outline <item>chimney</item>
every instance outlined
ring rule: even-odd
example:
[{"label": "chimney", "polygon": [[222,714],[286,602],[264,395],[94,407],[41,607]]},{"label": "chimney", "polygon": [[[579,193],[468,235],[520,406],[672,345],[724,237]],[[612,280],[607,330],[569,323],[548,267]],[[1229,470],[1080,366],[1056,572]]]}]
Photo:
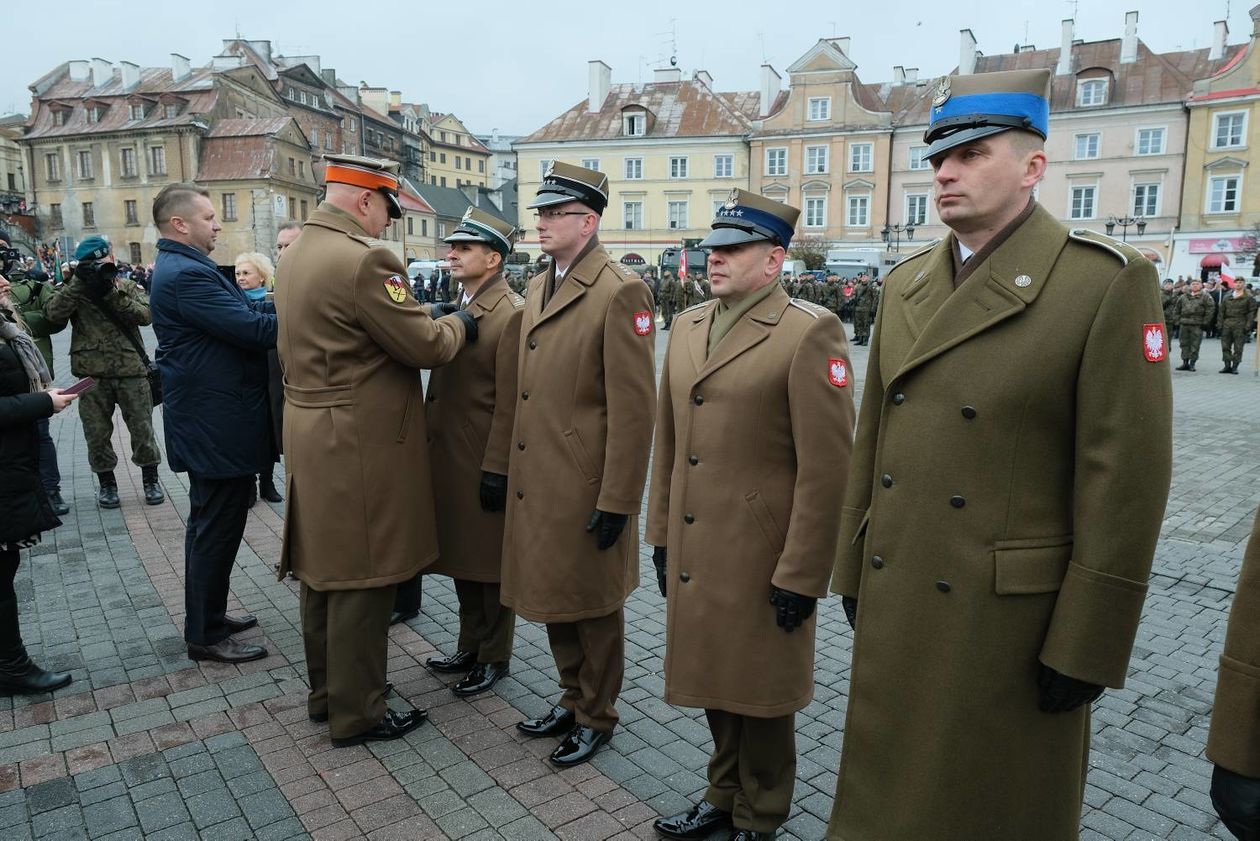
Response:
[{"label": "chimney", "polygon": [[1214,23],[1214,33],[1212,42],[1208,57],[1209,60],[1218,60],[1224,57],[1224,51],[1227,44],[1229,31],[1227,21],[1221,20]]},{"label": "chimney", "polygon": [[848,57],[850,48],[851,38],[847,36],[826,39],[835,47],[847,57]]},{"label": "chimney", "polygon": [[960,55],[958,69],[959,75],[969,75],[975,72],[976,58],[976,49],[977,43],[974,35],[970,29],[962,29],[960,33]]},{"label": "chimney", "polygon": [[893,81],[894,85],[903,85],[906,81],[906,74],[903,66],[898,65],[893,67]]},{"label": "chimney", "polygon": [[93,87],[99,88],[109,83],[112,79],[112,66],[110,62],[100,58],[93,58],[91,61],[91,75]]},{"label": "chimney", "polygon": [[401,108],[401,91],[390,91],[389,97],[390,107],[393,110]]},{"label": "chimney", "polygon": [[1061,25],[1061,44],[1059,57],[1055,71],[1056,75],[1069,75],[1072,71],[1072,50],[1074,39],[1074,19],[1064,19]]},{"label": "chimney", "polygon": [[140,67],[134,63],[122,61],[119,65],[122,86],[124,90],[129,89],[139,83],[140,74]]},{"label": "chimney", "polygon": [[335,69],[331,68],[325,68],[320,71],[320,76],[324,83],[331,87],[336,87],[336,76]]},{"label": "chimney", "polygon": [[775,103],[781,88],[781,77],[770,64],[763,64],[761,68],[760,101],[760,112],[759,117],[763,118],[769,115]]},{"label": "chimney", "polygon": [[713,79],[710,73],[705,70],[697,70],[694,74],[694,79],[702,84],[711,90],[713,89]]},{"label": "chimney", "polygon": [[190,75],[190,61],[188,58],[176,53],[171,54],[172,77],[173,81],[180,81]]},{"label": "chimney", "polygon": [[239,68],[243,66],[243,57],[236,55],[227,55],[225,54],[212,57],[211,64],[214,71],[225,71]]},{"label": "chimney", "polygon": [[588,100],[587,113],[598,113],[608,95],[611,83],[611,68],[601,60],[590,60],[588,64]]},{"label": "chimney", "polygon": [[69,75],[70,81],[87,81],[89,77],[90,73],[89,69],[90,65],[88,61],[84,60],[73,60],[68,62]]},{"label": "chimney", "polygon": [[1249,13],[1253,21],[1253,29],[1252,38],[1260,36],[1260,5],[1251,8]]},{"label": "chimney", "polygon": [[656,83],[676,83],[681,82],[682,76],[682,69],[673,66],[665,68],[655,68],[653,82]]},{"label": "chimney", "polygon": [[272,48],[270,40],[252,40],[245,43],[268,64],[272,64]]},{"label": "chimney", "polygon": [[916,66],[915,68],[905,68],[904,73],[906,83],[916,83],[918,80],[918,74],[919,70]]},{"label": "chimney", "polygon": [[1128,11],[1125,17],[1125,28],[1122,42],[1120,60],[1121,64],[1134,63],[1137,58],[1137,28],[1139,13],[1135,11]]},{"label": "chimney", "polygon": [[472,206],[480,207],[479,199],[479,195],[477,186],[467,182],[459,187],[469,201]]}]

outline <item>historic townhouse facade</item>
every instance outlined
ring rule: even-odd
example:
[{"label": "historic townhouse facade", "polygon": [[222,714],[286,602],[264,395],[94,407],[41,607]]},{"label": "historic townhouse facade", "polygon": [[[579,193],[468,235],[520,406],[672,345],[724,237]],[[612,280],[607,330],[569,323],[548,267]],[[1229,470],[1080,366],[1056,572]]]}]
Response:
[{"label": "historic townhouse facade", "polygon": [[425,139],[427,152],[426,170],[429,186],[457,188],[467,184],[479,187],[489,186],[491,178],[491,151],[472,134],[458,117],[450,113],[434,113],[425,108],[421,131]]}]

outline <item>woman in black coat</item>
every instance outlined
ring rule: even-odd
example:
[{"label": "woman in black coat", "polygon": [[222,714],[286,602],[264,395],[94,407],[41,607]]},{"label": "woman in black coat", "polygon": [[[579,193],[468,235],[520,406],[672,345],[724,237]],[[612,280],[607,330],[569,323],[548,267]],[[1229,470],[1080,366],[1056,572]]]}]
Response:
[{"label": "woman in black coat", "polygon": [[25,650],[20,631],[14,583],[22,549],[39,543],[40,533],[61,524],[48,502],[39,475],[38,421],[64,409],[77,397],[49,387],[49,376],[40,354],[26,333],[12,306],[7,279],[0,275],[0,694],[28,693],[52,691],[70,683],[71,675],[63,672],[49,673],[32,662]]}]

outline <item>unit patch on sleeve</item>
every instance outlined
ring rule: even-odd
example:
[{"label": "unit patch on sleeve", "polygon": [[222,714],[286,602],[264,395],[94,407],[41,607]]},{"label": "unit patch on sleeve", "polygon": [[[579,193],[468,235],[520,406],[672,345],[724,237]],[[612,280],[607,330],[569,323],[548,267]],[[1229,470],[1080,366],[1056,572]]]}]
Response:
[{"label": "unit patch on sleeve", "polygon": [[644,336],[648,335],[652,332],[653,324],[652,314],[647,311],[634,312],[634,329],[637,335]]},{"label": "unit patch on sleeve", "polygon": [[399,275],[393,275],[384,281],[384,286],[390,298],[396,303],[402,304],[409,295],[408,287]]},{"label": "unit patch on sleeve", "polygon": [[829,358],[828,374],[829,380],[832,385],[836,387],[845,387],[848,383],[848,373],[846,364],[843,359],[835,358]]},{"label": "unit patch on sleeve", "polygon": [[1163,323],[1151,323],[1143,325],[1143,350],[1146,361],[1154,363],[1161,362],[1166,358],[1166,343],[1165,328]]}]

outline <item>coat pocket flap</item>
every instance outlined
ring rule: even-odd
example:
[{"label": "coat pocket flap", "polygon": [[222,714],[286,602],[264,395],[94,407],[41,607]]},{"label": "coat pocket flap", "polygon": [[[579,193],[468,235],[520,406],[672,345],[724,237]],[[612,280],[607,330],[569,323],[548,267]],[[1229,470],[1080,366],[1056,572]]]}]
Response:
[{"label": "coat pocket flap", "polygon": [[[846,507],[842,509],[840,521],[840,541],[847,541],[849,545],[857,545],[863,538],[870,519],[870,509],[858,509]],[[856,527],[853,526],[856,520]]]},{"label": "coat pocket flap", "polygon": [[1072,554],[1073,545],[1070,536],[1039,541],[999,541],[994,548],[995,577],[995,593],[1001,595],[1038,594],[1059,591],[1065,577]]}]

